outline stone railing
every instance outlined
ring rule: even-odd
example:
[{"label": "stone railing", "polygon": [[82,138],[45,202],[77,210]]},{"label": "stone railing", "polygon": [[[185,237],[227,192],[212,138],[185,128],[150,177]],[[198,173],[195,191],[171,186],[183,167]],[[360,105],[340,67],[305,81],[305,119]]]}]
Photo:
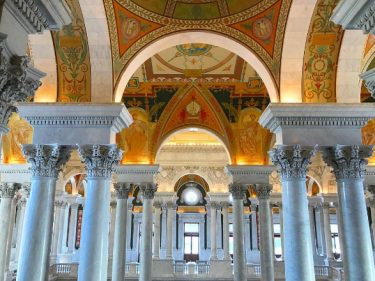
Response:
[{"label": "stone railing", "polygon": [[[173,280],[173,276],[181,280],[189,280],[194,276],[196,277],[201,276],[206,278],[210,278],[210,264],[207,262],[192,262],[186,263],[183,261],[176,261],[173,267],[175,272],[167,280]],[[51,266],[49,274],[49,280],[55,280],[61,278],[73,279],[78,277],[78,264],[61,263],[63,264],[56,264]],[[315,266],[314,271],[315,269],[316,280],[344,281],[342,269],[335,268],[328,266]],[[260,279],[261,275],[261,266],[256,264],[247,264],[247,274],[248,278],[256,279]],[[126,265],[126,276],[130,278],[139,276],[139,263],[130,263]],[[275,265],[275,275],[279,279],[284,279],[284,274],[281,264]],[[227,276],[222,276],[223,280],[233,278],[230,272]]]}]

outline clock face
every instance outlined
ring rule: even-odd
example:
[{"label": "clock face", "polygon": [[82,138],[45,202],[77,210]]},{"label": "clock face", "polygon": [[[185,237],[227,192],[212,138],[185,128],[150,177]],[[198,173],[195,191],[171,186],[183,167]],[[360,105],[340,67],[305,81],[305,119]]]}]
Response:
[{"label": "clock face", "polygon": [[194,100],[192,101],[186,106],[186,110],[190,116],[197,116],[201,110],[201,106]]}]

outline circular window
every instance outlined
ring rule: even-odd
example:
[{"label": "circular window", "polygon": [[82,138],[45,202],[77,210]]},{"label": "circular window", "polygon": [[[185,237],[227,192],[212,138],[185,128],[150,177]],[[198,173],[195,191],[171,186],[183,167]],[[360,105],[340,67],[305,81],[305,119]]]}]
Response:
[{"label": "circular window", "polygon": [[197,189],[197,184],[193,183],[188,183],[183,191],[181,195],[181,203],[184,203],[191,206],[196,205],[201,202],[202,202],[202,194],[198,188]]}]

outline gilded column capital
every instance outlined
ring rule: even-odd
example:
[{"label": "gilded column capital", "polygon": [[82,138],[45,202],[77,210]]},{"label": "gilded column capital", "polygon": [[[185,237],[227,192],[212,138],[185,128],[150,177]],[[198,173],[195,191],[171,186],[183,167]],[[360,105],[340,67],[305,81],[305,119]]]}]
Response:
[{"label": "gilded column capital", "polygon": [[157,190],[157,185],[153,184],[144,184],[140,185],[140,191],[142,192],[144,200],[145,199],[153,199]]},{"label": "gilded column capital", "polygon": [[290,146],[284,145],[280,145],[269,152],[270,157],[273,163],[276,167],[281,176],[282,180],[295,179],[306,179],[308,165],[311,163],[311,157],[315,155],[318,147],[302,147],[299,145]]},{"label": "gilded column capital", "polygon": [[31,168],[32,176],[35,177],[41,176],[42,177],[50,177],[57,178],[59,173],[61,170],[63,165],[69,160],[73,146],[68,146],[55,144],[47,145],[41,145],[27,144],[22,146],[23,153],[26,157],[28,162],[31,164]]},{"label": "gilded column capital", "polygon": [[114,144],[112,145],[79,145],[78,150],[82,161],[86,166],[87,173],[88,177],[98,177],[111,178],[114,167],[118,164],[122,157],[122,151]]},{"label": "gilded column capital", "polygon": [[372,155],[373,150],[373,146],[360,146],[356,145],[350,146],[342,145],[338,145],[334,147],[328,147],[323,150],[323,155],[324,159],[328,165],[332,167],[337,180],[352,179],[364,179],[365,175],[365,167],[368,163],[366,159]]},{"label": "gilded column capital", "polygon": [[129,194],[130,190],[131,187],[129,183],[121,182],[119,182],[114,184],[114,187],[116,194],[117,199],[128,199]]},{"label": "gilded column capital", "polygon": [[272,185],[268,184],[255,184],[255,189],[258,199],[262,200],[266,200],[270,198],[270,195],[272,191]]},{"label": "gilded column capital", "polygon": [[236,184],[234,183],[229,186],[229,191],[232,195],[232,198],[236,200],[241,200],[245,199],[247,188],[247,187],[241,184]]},{"label": "gilded column capital", "polygon": [[0,199],[5,198],[14,198],[16,194],[16,193],[21,187],[21,185],[16,183],[0,183]]}]

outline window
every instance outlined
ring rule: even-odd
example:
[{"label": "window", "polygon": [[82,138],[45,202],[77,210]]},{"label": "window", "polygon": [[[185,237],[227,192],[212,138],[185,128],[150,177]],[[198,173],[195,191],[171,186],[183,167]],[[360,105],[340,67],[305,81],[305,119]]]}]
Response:
[{"label": "window", "polygon": [[229,225],[229,253],[232,257],[233,255],[233,242],[234,244],[233,235],[233,225],[231,222]]},{"label": "window", "polygon": [[273,225],[274,233],[274,251],[276,259],[278,260],[281,258],[282,254],[282,247],[281,232],[281,228],[280,224],[275,224]]},{"label": "window", "polygon": [[187,261],[194,261],[199,260],[199,224],[197,223],[185,223],[184,226],[184,259]]},{"label": "window", "polygon": [[341,255],[340,243],[339,239],[338,226],[337,224],[332,224],[330,225],[331,231],[332,245],[332,249],[335,259],[339,259]]}]

